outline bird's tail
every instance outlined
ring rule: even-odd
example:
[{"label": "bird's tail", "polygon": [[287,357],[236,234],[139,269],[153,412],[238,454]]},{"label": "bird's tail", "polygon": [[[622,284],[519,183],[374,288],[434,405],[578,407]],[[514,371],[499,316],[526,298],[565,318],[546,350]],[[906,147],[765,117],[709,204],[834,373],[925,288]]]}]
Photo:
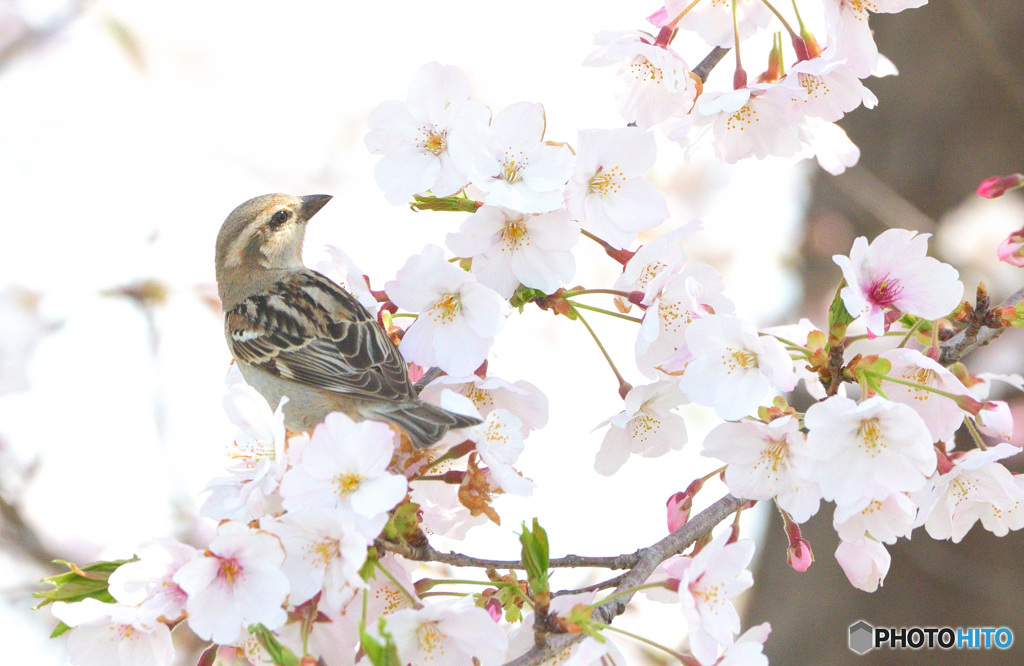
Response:
[{"label": "bird's tail", "polygon": [[368,417],[383,420],[398,426],[409,436],[414,446],[418,448],[425,448],[438,441],[451,429],[463,428],[479,424],[481,420],[475,417],[458,414],[423,401],[416,401],[387,405],[375,405],[372,414]]}]

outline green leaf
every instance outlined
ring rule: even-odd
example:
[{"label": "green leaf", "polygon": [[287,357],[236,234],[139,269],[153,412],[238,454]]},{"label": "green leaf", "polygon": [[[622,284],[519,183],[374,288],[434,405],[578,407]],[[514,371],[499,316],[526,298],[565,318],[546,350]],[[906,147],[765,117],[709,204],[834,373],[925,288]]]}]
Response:
[{"label": "green leaf", "polygon": [[412,535],[418,531],[420,506],[412,502],[405,502],[397,507],[390,516],[383,533],[386,539],[391,540],[400,540],[403,536]]},{"label": "green leaf", "polygon": [[536,595],[549,594],[548,576],[549,560],[549,545],[546,532],[539,524],[536,518],[534,518],[532,532],[523,522],[523,532],[520,536],[522,547],[522,562],[526,571],[531,592]]},{"label": "green leaf", "polygon": [[510,305],[517,308],[521,313],[526,305],[534,301],[545,297],[546,295],[543,291],[536,289],[520,285],[509,300]]},{"label": "green leaf", "polygon": [[73,628],[61,621],[58,624],[50,634],[49,638],[55,638],[71,630]]},{"label": "green leaf", "polygon": [[366,631],[364,626],[360,626],[360,636],[361,646],[366,655],[374,666],[402,666],[397,653],[397,649],[390,634],[385,631],[385,618],[379,618],[379,627],[382,634],[385,638],[385,642],[381,643]]},{"label": "green leaf", "polygon": [[271,660],[278,666],[301,666],[301,660],[288,648],[281,644],[273,633],[261,624],[255,624],[248,627],[249,633],[257,638],[266,651]]},{"label": "green leaf", "polygon": [[107,590],[109,575],[122,565],[135,560],[132,559],[98,562],[82,567],[67,561],[57,560],[53,562],[66,566],[70,571],[42,579],[41,582],[52,585],[53,589],[33,593],[33,597],[44,600],[33,608],[37,610],[55,601],[76,602],[90,597],[105,603],[111,603],[115,601]]}]

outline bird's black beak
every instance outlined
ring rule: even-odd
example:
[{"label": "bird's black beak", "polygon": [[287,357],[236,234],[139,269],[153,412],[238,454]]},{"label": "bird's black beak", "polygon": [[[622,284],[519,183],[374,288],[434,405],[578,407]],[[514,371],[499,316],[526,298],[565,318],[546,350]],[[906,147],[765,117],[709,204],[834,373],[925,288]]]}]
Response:
[{"label": "bird's black beak", "polygon": [[300,197],[302,201],[301,208],[301,216],[303,220],[307,221],[313,217],[318,211],[332,199],[332,195],[318,194],[313,195],[308,195]]}]

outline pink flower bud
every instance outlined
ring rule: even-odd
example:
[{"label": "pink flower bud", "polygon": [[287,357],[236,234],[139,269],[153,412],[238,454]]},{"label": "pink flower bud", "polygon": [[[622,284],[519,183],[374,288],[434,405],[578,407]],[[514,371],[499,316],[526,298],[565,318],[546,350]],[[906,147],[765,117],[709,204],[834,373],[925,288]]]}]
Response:
[{"label": "pink flower bud", "polygon": [[1000,197],[1008,191],[1014,189],[1024,186],[1024,174],[1016,173],[1001,177],[991,177],[983,181],[977,188],[977,194],[984,198],[990,199]]},{"label": "pink flower bud", "polygon": [[485,609],[488,613],[494,622],[499,622],[502,617],[502,605],[498,598],[491,596],[486,603]]},{"label": "pink flower bud", "polygon": [[813,553],[809,543],[801,537],[790,543],[787,553],[787,562],[795,570],[802,573],[807,571],[814,559]]},{"label": "pink flower bud", "polygon": [[999,260],[1018,267],[1024,267],[1024,229],[1015,232],[1002,241],[997,250],[997,255]]},{"label": "pink flower bud", "polygon": [[688,521],[692,507],[692,496],[686,492],[677,492],[668,499],[667,504],[667,522],[669,533],[673,532],[678,529]]}]

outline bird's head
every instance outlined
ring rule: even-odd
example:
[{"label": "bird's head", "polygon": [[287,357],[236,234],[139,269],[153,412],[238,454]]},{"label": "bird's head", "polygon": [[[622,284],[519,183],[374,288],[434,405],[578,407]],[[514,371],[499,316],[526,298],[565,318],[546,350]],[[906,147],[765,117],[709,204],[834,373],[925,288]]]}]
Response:
[{"label": "bird's head", "polygon": [[266,194],[249,200],[236,207],[227,217],[221,228],[216,241],[216,265],[218,280],[225,272],[237,269],[257,270],[261,268],[272,270],[293,270],[303,268],[301,255],[306,225],[310,218],[330,200],[332,196],[319,194],[299,197],[285,194]]}]

